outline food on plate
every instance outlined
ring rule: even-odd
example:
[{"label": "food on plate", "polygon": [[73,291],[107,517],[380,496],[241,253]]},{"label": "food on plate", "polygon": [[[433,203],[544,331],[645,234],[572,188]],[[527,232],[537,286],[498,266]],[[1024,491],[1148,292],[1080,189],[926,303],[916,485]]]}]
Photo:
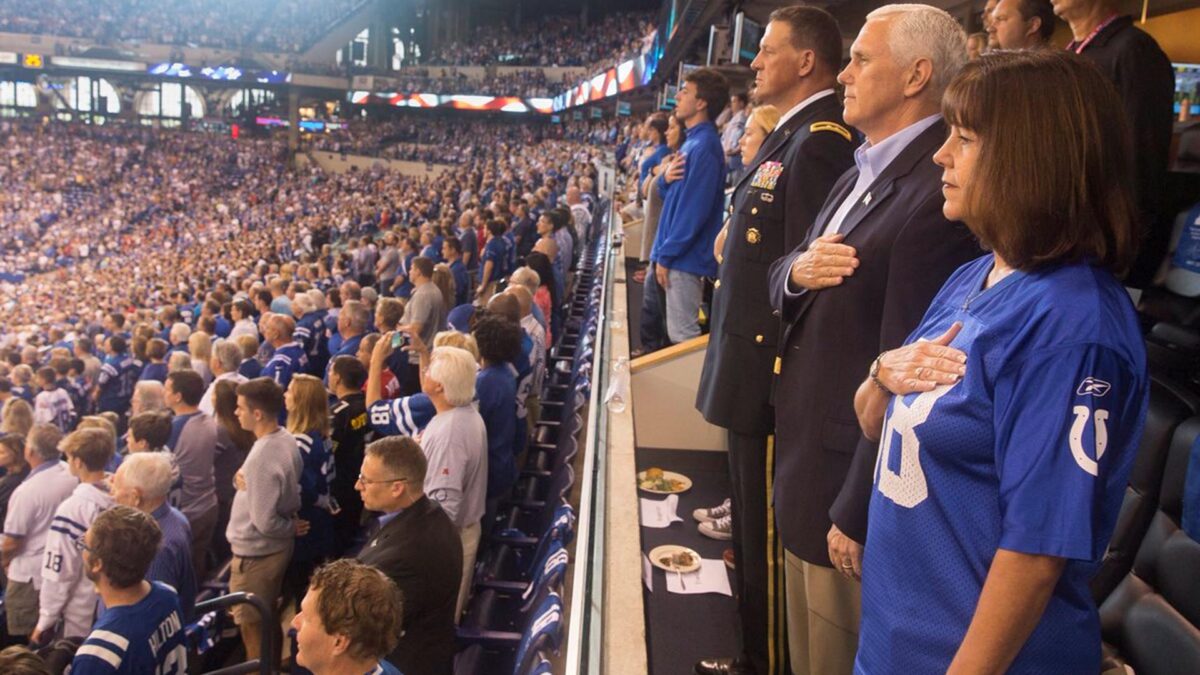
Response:
[{"label": "food on plate", "polygon": [[696,563],[696,556],[689,551],[684,550],[676,552],[672,554],[660,557],[658,561],[662,566],[672,569],[687,569],[693,567]]},{"label": "food on plate", "polygon": [[639,486],[641,489],[665,492],[675,492],[684,489],[685,484],[681,481],[676,479],[668,478],[664,475],[664,471],[660,468],[653,467],[644,471],[639,481]]}]

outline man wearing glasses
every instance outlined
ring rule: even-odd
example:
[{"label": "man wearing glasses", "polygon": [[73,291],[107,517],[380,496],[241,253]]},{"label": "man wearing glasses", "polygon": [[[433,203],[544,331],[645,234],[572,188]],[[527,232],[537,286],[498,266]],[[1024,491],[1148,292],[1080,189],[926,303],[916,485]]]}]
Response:
[{"label": "man wearing glasses", "polygon": [[455,610],[463,564],[463,550],[457,528],[438,504],[427,498],[424,491],[427,463],[420,446],[410,437],[392,435],[368,445],[356,486],[366,509],[381,512],[379,527],[358,555],[358,561],[378,568],[396,583],[404,597],[403,635],[388,660],[406,675],[438,675],[451,672],[455,645]]}]

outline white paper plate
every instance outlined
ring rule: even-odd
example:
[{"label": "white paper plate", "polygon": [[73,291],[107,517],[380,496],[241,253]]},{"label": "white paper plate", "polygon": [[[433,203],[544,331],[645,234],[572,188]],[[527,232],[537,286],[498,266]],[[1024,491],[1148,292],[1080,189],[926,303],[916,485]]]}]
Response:
[{"label": "white paper plate", "polygon": [[[648,554],[651,564],[665,571],[670,572],[690,573],[699,570],[701,565],[701,558],[699,554],[693,550],[684,546],[674,545],[663,545],[655,548]],[[666,558],[681,552],[685,552],[690,553],[693,557],[693,562],[690,566],[682,567],[677,567],[665,564],[660,561],[660,558]]]},{"label": "white paper plate", "polygon": [[678,481],[681,485],[680,489],[673,490],[660,490],[643,487],[643,482],[645,478],[645,471],[637,473],[638,488],[644,492],[655,494],[677,494],[685,492],[692,487],[692,480],[683,474],[669,471],[663,471],[664,479]]}]

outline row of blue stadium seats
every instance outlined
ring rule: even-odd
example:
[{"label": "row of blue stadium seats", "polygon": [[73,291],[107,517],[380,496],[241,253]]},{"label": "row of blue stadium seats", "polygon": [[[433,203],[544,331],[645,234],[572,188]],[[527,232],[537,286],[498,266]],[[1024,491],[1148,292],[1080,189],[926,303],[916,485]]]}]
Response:
[{"label": "row of blue stadium seats", "polygon": [[1138,453],[1111,542],[1092,583],[1093,596],[1099,607],[1105,659],[1104,672],[1128,672],[1127,667],[1140,674],[1161,675],[1200,671],[1200,574],[1200,541],[1182,529],[1185,504],[1185,482],[1190,465],[1200,453],[1200,391],[1194,384],[1196,350],[1184,334],[1157,324],[1146,337],[1151,370],[1150,404]]},{"label": "row of blue stadium seats", "polygon": [[538,675],[552,672],[547,651],[558,652],[563,626],[562,588],[569,563],[567,548],[574,537],[575,513],[567,498],[575,479],[572,463],[578,452],[583,410],[591,388],[591,365],[601,309],[600,298],[607,238],[597,237],[577,269],[575,289],[563,336],[549,354],[549,373],[542,395],[542,419],[538,424],[521,475],[509,498],[505,500],[476,566],[474,588],[458,630],[460,649],[454,675]]}]

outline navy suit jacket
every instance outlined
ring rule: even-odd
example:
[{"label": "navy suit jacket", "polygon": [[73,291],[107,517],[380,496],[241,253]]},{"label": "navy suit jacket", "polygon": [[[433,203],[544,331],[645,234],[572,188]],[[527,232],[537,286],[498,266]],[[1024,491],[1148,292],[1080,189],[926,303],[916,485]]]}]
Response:
[{"label": "navy suit jacket", "polygon": [[811,563],[829,566],[826,537],[832,522],[859,544],[865,541],[867,514],[877,446],[863,438],[853,406],[854,395],[878,353],[900,346],[919,322],[935,294],[955,269],[982,254],[977,241],[963,224],[949,221],[942,215],[941,170],[931,159],[946,137],[946,126],[940,121],[919,135],[883,170],[857,204],[850,209],[839,231],[845,235],[844,243],[855,248],[860,266],[838,286],[796,294],[786,292],[792,264],[820,234],[855,184],[859,170],[851,169],[837,182],[803,244],[771,266],[769,290],[773,307],[781,313],[782,331],[775,391],[776,420],[775,515],[785,549]]}]

